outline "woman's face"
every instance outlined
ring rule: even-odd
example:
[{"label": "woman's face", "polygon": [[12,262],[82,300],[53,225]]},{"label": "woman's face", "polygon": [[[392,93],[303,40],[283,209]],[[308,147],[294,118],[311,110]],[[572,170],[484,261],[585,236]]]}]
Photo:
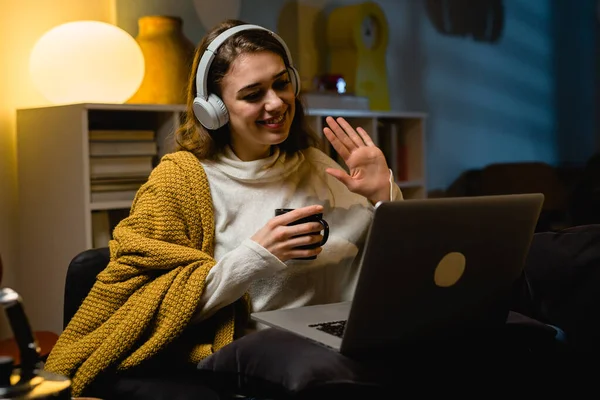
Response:
[{"label": "woman's face", "polygon": [[245,53],[238,56],[223,79],[221,84],[222,98],[229,112],[229,124],[231,136],[231,146],[234,152],[241,160],[249,161],[267,157],[270,153],[271,146],[282,143],[288,136],[295,112],[295,96],[285,64],[280,56],[271,52],[265,51],[256,53]]}]

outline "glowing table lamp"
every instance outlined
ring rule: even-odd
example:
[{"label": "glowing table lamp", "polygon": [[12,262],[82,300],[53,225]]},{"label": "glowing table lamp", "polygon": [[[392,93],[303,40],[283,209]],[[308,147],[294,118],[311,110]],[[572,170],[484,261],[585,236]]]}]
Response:
[{"label": "glowing table lamp", "polygon": [[50,101],[56,104],[73,103],[123,103],[135,93],[141,84],[144,74],[144,57],[138,44],[132,36],[123,30],[113,25],[97,21],[77,21],[63,24],[51,29],[41,37],[35,45],[30,56],[30,74],[36,88]]}]

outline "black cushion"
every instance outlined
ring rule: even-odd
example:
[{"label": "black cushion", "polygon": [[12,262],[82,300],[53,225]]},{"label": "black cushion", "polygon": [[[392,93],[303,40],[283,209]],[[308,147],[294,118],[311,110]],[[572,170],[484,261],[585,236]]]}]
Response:
[{"label": "black cushion", "polygon": [[307,398],[335,393],[335,398],[343,398],[344,393],[370,393],[383,390],[372,371],[360,364],[320,345],[284,331],[276,329],[265,329],[247,335],[233,342],[199,363],[198,368],[207,382],[220,392],[233,391],[250,396],[257,396],[265,398],[285,398],[301,394]]},{"label": "black cushion", "polygon": [[600,352],[600,224],[573,227],[556,232],[535,233],[530,249],[525,268],[529,288],[533,302],[531,316],[539,320],[559,327],[565,331],[568,342],[575,352],[588,354]]},{"label": "black cushion", "polygon": [[78,254],[73,258],[68,267],[66,276],[65,285],[63,315],[63,326],[66,327],[95,283],[96,277],[107,265],[110,259],[110,255],[108,247],[92,249],[86,250]]}]

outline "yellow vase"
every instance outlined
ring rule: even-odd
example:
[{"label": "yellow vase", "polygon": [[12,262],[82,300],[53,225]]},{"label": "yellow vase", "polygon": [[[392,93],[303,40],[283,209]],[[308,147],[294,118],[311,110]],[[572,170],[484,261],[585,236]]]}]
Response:
[{"label": "yellow vase", "polygon": [[168,16],[145,16],[138,19],[139,32],[136,40],[140,46],[145,60],[145,73],[142,83],[137,91],[126,103],[181,104],[186,103],[186,91],[195,47],[193,43],[184,36],[182,28],[183,22],[181,18]]}]

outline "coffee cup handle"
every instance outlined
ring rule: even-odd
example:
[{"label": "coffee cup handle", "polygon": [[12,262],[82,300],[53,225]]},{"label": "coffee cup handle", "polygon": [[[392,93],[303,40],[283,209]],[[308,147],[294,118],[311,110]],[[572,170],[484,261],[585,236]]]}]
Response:
[{"label": "coffee cup handle", "polygon": [[320,246],[322,246],[327,242],[329,235],[329,226],[327,222],[323,219],[319,219],[319,222],[323,225],[323,229],[324,233],[323,234],[323,238],[320,243]]}]

